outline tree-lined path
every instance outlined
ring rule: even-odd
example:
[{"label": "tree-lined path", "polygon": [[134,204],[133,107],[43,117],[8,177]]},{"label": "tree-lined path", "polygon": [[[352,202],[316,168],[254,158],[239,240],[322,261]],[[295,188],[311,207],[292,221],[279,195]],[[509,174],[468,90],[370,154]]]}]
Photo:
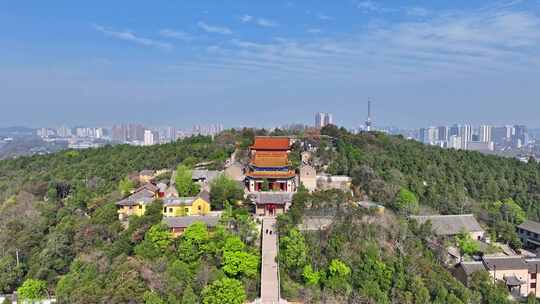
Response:
[{"label": "tree-lined path", "polygon": [[[279,270],[277,260],[277,256],[278,252],[277,243],[276,219],[268,217],[263,219],[262,232],[262,248],[261,252],[262,258],[261,283],[261,304],[276,304],[280,303],[280,290],[278,272]],[[267,230],[273,233],[266,233]]]}]

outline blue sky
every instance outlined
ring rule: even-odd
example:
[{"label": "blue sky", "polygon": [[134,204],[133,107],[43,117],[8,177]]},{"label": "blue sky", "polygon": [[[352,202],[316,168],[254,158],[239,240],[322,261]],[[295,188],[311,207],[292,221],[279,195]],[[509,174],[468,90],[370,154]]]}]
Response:
[{"label": "blue sky", "polygon": [[312,123],[315,111],[331,111],[338,123],[351,127],[360,125],[365,119],[367,98],[373,99],[376,124],[410,127],[457,122],[505,124],[519,122],[539,127],[540,101],[540,1],[371,1],[353,0],[331,1],[1,1],[0,9],[0,126],[12,125],[111,124],[117,122],[143,122],[155,126],[172,125],[183,127],[221,122],[228,126],[271,126],[294,122]]}]

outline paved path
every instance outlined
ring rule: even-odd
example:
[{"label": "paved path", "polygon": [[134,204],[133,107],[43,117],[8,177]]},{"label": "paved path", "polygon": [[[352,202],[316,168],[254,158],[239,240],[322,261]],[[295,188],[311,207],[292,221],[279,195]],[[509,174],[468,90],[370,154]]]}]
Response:
[{"label": "paved path", "polygon": [[[279,283],[278,274],[278,265],[276,261],[278,252],[277,243],[277,238],[275,224],[277,219],[268,217],[263,219],[262,234],[262,259],[261,282],[261,304],[276,304],[280,303]],[[272,234],[266,233],[267,228]]]}]

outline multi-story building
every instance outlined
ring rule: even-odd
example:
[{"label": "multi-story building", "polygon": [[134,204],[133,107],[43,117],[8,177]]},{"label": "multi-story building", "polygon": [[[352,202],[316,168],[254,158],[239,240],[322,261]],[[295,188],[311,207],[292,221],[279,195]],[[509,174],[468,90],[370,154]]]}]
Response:
[{"label": "multi-story building", "polygon": [[333,124],[333,117],[331,113],[319,112],[315,114],[315,127],[317,128],[321,128],[327,125],[332,124]]},{"label": "multi-story building", "polygon": [[420,141],[426,144],[433,145],[435,145],[438,141],[439,135],[438,130],[439,132],[439,129],[435,127],[430,127],[428,128],[424,128],[420,129],[420,134],[419,132],[420,140]]},{"label": "multi-story building", "polygon": [[468,143],[472,141],[472,129],[471,125],[460,125],[459,128],[459,135],[461,138],[461,148],[463,149],[467,149]]},{"label": "multi-story building", "polygon": [[515,131],[513,139],[513,146],[519,148],[528,144],[528,136],[527,127],[523,125],[515,125],[514,128]]},{"label": "multi-story building", "polygon": [[481,125],[479,128],[479,141],[484,143],[488,143],[492,141],[492,131],[493,127],[489,125]]},{"label": "multi-story building", "polygon": [[446,126],[439,126],[438,128],[437,126],[438,140],[438,141],[443,142],[447,142],[449,138],[449,128]]},{"label": "multi-story building", "polygon": [[121,125],[114,125],[112,129],[112,132],[111,136],[113,141],[122,142],[122,143],[127,141],[128,139],[128,135],[127,126],[123,124]]}]

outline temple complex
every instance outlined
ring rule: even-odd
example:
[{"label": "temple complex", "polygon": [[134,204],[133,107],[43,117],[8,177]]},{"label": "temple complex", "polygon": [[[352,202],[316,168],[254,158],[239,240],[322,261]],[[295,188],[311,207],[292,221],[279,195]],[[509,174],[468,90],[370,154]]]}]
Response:
[{"label": "temple complex", "polygon": [[296,182],[296,176],[295,171],[290,168],[288,157],[291,148],[290,139],[286,137],[256,136],[253,144],[250,148],[250,163],[246,175],[246,186],[249,192],[270,191],[295,192],[297,187]]}]

